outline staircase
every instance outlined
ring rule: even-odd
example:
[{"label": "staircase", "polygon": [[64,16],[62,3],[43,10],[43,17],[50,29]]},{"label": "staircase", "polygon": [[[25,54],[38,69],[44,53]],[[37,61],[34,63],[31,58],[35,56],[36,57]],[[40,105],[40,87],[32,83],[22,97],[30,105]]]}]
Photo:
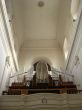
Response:
[{"label": "staircase", "polygon": [[82,110],[82,94],[61,94],[45,93],[36,93],[38,94],[26,95],[11,95],[13,96],[8,95],[0,96],[0,110]]}]

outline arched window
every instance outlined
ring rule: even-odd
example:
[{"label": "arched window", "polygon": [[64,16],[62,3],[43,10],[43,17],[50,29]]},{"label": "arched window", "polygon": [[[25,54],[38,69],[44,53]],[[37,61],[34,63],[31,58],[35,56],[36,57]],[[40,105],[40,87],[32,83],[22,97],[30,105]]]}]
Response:
[{"label": "arched window", "polygon": [[71,0],[71,13],[74,20],[76,20],[78,16],[78,12],[80,3],[80,0]]},{"label": "arched window", "polygon": [[64,42],[64,46],[63,46],[65,58],[66,60],[68,56],[68,49],[67,38],[65,38]]}]

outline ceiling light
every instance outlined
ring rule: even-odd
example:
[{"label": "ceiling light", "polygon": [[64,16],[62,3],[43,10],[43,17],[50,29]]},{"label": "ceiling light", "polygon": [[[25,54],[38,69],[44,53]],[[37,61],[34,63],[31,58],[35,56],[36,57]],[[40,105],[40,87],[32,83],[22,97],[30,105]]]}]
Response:
[{"label": "ceiling light", "polygon": [[44,6],[44,2],[43,1],[39,1],[38,4],[39,7],[43,7]]}]

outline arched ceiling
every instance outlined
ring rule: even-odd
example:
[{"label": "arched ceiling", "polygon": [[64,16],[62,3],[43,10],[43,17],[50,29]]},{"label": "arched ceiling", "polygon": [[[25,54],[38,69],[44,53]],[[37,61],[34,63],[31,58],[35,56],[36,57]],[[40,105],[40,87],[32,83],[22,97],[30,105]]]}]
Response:
[{"label": "arched ceiling", "polygon": [[[13,27],[15,40],[20,47],[25,48],[59,48],[61,44],[61,40],[64,40],[64,33],[65,23],[64,21],[67,13],[68,7],[68,2],[72,1],[70,0],[9,0],[9,4],[11,2],[12,13],[11,11],[10,13],[13,17],[12,21],[12,25]],[[39,1],[43,1],[44,5],[43,7],[39,7],[38,4]],[[63,23],[63,27],[62,25]]]}]

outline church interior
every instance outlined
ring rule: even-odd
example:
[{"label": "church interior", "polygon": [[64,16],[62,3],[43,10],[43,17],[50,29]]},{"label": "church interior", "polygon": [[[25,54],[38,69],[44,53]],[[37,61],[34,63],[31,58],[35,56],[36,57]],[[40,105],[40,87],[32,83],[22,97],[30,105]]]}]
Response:
[{"label": "church interior", "polygon": [[0,110],[27,110],[25,109],[32,110],[61,110],[59,109],[66,110],[82,110],[82,0],[0,0]]}]

